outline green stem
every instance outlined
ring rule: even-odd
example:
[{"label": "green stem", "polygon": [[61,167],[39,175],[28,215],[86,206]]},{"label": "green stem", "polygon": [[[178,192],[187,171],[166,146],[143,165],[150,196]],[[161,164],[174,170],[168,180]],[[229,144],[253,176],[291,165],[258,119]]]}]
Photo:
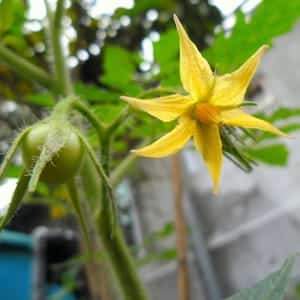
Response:
[{"label": "green stem", "polygon": [[61,41],[62,33],[62,18],[64,14],[64,8],[65,0],[58,0],[56,10],[54,16],[51,10],[47,1],[45,1],[46,5],[49,24],[49,35],[51,47],[53,52],[54,68],[55,77],[58,85],[59,85],[61,93],[66,96],[73,93],[69,71],[66,65],[66,58],[64,54],[63,46]]},{"label": "green stem", "polygon": [[103,132],[105,127],[100,121],[93,113],[86,104],[83,103],[79,100],[73,102],[73,108],[80,112],[86,119],[90,121],[90,122],[95,128],[98,134],[100,139],[102,139]]},{"label": "green stem", "polygon": [[[111,209],[111,203],[109,187],[106,181],[106,176],[103,176],[101,181],[103,186],[102,195],[95,195],[101,202],[103,208],[97,218],[97,225],[99,234],[107,253],[108,258],[120,285],[122,294],[126,300],[145,300],[147,299],[143,284],[141,283],[133,261],[130,255],[129,250],[122,236],[121,230],[117,225],[113,237],[112,237],[111,227],[113,215]],[[68,96],[72,96],[72,89],[69,72],[65,64],[65,58],[63,54],[60,38],[61,29],[61,21],[62,11],[58,12],[59,16],[54,17],[48,7],[48,13],[50,24],[50,33],[51,43],[53,50],[56,79],[60,84],[60,89],[62,94]],[[101,157],[103,164],[103,168],[107,176],[109,175],[110,147],[111,132],[106,131],[105,134],[100,133],[100,127],[96,127],[99,131],[99,137],[101,140]],[[99,122],[96,122],[88,110],[83,109],[83,106],[78,105],[76,109],[81,109],[92,123],[98,126]],[[64,0],[59,0],[58,9],[62,9]],[[95,165],[102,176],[102,167]],[[94,181],[98,182],[98,178],[91,177]],[[89,167],[85,170],[89,173]]]},{"label": "green stem", "polygon": [[[98,218],[98,228],[104,246],[115,275],[123,292],[124,299],[129,300],[135,299],[136,300],[147,300],[146,292],[137,272],[136,267],[127,246],[120,228],[118,224],[116,224],[113,236],[111,234],[111,215],[107,206],[110,202],[105,191],[107,187],[103,184],[102,204],[104,208]],[[107,134],[105,138],[102,140],[101,149],[101,157],[104,169],[108,176],[110,172],[110,167],[109,163],[110,151],[111,135]]]},{"label": "green stem", "polygon": [[103,244],[112,267],[115,275],[123,292],[124,299],[129,300],[147,300],[146,292],[136,270],[136,267],[130,254],[128,247],[125,242],[121,231],[119,225],[115,230],[113,237],[111,237],[111,233],[109,223],[108,214],[101,214],[98,222],[99,230]]},{"label": "green stem", "polygon": [[20,75],[25,78],[36,82],[48,89],[57,90],[55,83],[47,73],[42,69],[31,63],[25,59],[18,55],[13,52],[4,46],[0,44],[0,60],[12,68]]}]

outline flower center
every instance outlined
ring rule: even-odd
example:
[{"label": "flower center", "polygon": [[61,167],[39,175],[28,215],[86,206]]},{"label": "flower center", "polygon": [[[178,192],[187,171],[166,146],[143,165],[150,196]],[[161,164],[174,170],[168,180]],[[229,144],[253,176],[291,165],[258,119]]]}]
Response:
[{"label": "flower center", "polygon": [[209,124],[218,123],[220,119],[220,112],[218,108],[208,103],[201,103],[197,104],[194,111],[196,119],[202,123],[207,124]]}]

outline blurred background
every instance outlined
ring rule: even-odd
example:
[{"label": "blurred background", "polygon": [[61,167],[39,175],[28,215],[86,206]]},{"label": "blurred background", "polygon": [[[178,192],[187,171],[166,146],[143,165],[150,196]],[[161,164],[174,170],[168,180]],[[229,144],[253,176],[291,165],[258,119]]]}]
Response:
[{"label": "blurred background", "polygon": [[[178,39],[172,17],[174,13],[178,15],[191,37],[216,71],[220,73],[234,70],[262,44],[266,43],[272,46],[265,56],[248,92],[248,98],[257,102],[254,112],[263,116],[296,137],[300,124],[300,72],[300,23],[296,22],[300,14],[300,1],[258,0],[164,0],[92,0],[72,1],[67,2],[67,15],[64,19],[64,33],[62,37],[77,93],[92,106],[95,113],[104,121],[112,121],[125,106],[118,100],[121,95],[136,96],[145,90],[159,85],[169,88],[180,88],[178,68]],[[244,150],[259,163],[251,173],[244,173],[229,161],[225,161],[219,197],[211,195],[212,185],[201,158],[190,146],[182,153],[185,215],[188,229],[188,257],[192,299],[216,300],[225,298],[242,288],[251,286],[278,267],[288,255],[299,251],[300,239],[299,157],[300,142],[298,138],[281,141],[261,133],[258,146]],[[77,225],[69,205],[67,192],[61,187],[49,188],[41,183],[37,192],[29,196],[4,232],[0,233],[0,287],[2,299],[89,299],[89,283],[79,256],[81,245]],[[139,159],[129,175],[120,182],[117,192],[119,219],[143,279],[153,299],[175,299],[177,295],[177,272],[173,201],[174,195],[171,171],[171,159]],[[55,102],[51,93],[14,73],[5,62],[0,60],[0,162],[20,128],[46,116]],[[46,12],[43,0],[1,0],[0,5],[0,43],[46,70],[50,58],[47,45]],[[137,113],[120,128],[114,143],[114,166],[145,137],[155,138],[171,127],[141,113]],[[18,154],[8,172],[8,178],[0,182],[0,215],[5,213],[23,163]],[[288,299],[300,299],[299,263],[295,265]],[[96,146],[96,133],[86,125],[90,141]]]}]

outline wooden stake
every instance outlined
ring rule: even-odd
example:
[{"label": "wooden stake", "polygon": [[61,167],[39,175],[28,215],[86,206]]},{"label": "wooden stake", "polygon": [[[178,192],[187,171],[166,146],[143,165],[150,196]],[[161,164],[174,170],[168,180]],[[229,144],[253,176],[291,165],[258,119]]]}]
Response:
[{"label": "wooden stake", "polygon": [[187,253],[186,225],[185,222],[183,204],[183,195],[182,176],[182,172],[180,155],[176,153],[176,155],[172,157],[172,179],[174,195],[174,204],[175,220],[176,238],[176,242],[178,262],[178,288],[179,300],[189,300],[190,298],[189,280],[188,276]]}]

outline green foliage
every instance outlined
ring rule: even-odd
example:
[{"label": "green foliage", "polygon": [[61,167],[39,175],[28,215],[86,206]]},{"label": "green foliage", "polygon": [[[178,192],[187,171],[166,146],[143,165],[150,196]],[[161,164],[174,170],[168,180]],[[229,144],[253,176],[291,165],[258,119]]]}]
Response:
[{"label": "green foliage", "polygon": [[36,93],[27,95],[26,98],[27,102],[30,104],[37,105],[43,107],[53,107],[55,100],[52,94],[48,92],[39,92],[41,93]]},{"label": "green foliage", "polygon": [[271,274],[254,286],[253,288],[245,289],[241,291],[235,295],[225,300],[283,300],[288,284],[289,277],[294,263],[294,256],[287,259],[279,270]]},{"label": "green foliage", "polygon": [[265,115],[264,118],[267,118],[268,121],[273,122],[280,120],[285,120],[292,117],[299,117],[300,115],[300,108],[279,107],[272,115],[267,117]]},{"label": "green foliage", "polygon": [[232,71],[240,65],[258,49],[261,45],[266,44],[271,45],[274,38],[291,30],[300,16],[300,1],[289,1],[288,4],[284,1],[280,0],[264,0],[255,11],[251,17],[251,19],[248,23],[241,12],[237,14],[237,20],[230,37],[226,37],[224,33],[219,33],[216,37],[212,47],[205,51],[205,56],[212,65],[216,67],[217,71],[222,73]]},{"label": "green foliage", "polygon": [[163,33],[161,35],[159,42],[154,43],[154,54],[155,60],[160,68],[160,72],[159,76],[160,80],[162,86],[171,87],[176,87],[180,86],[179,73],[179,67],[178,58],[179,52],[178,35],[176,29],[174,28],[170,29]]},{"label": "green foliage", "polygon": [[20,0],[2,0],[0,3],[0,34],[2,34],[8,31],[12,26],[17,19],[19,12],[20,14],[20,8],[22,13],[22,4]]},{"label": "green foliage", "polygon": [[262,146],[245,149],[245,150],[250,156],[251,157],[256,160],[264,163],[276,166],[284,166],[287,164],[288,160],[288,155],[289,153],[287,147],[283,144],[281,144],[277,143],[279,144],[274,144],[267,146]]},{"label": "green foliage", "polygon": [[91,84],[86,84],[82,82],[78,82],[74,85],[74,89],[77,95],[81,97],[82,99],[91,102],[89,103],[102,104],[113,103],[117,103],[121,100],[119,100],[120,94],[114,91],[98,87],[98,86]]},{"label": "green foliage", "polygon": [[111,88],[123,93],[125,92],[130,95],[136,95],[141,92],[141,87],[137,84],[135,79],[137,67],[139,62],[139,56],[134,53],[131,53],[127,50],[118,46],[107,46],[105,50],[104,57],[104,75],[101,76],[100,81],[105,85]]}]

